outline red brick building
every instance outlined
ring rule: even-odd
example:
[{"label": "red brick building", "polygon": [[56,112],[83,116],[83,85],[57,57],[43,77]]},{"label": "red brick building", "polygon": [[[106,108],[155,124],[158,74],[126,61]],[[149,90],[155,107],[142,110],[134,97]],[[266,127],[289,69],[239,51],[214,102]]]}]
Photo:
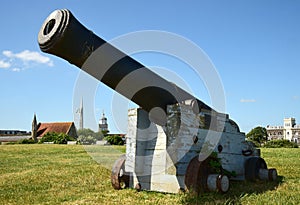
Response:
[{"label": "red brick building", "polygon": [[34,118],[32,124],[32,138],[35,139],[35,138],[39,139],[43,137],[46,133],[52,132],[59,133],[63,133],[68,135],[74,138],[77,138],[77,134],[76,129],[74,122],[59,122],[37,123],[36,119],[36,115],[34,115]]}]

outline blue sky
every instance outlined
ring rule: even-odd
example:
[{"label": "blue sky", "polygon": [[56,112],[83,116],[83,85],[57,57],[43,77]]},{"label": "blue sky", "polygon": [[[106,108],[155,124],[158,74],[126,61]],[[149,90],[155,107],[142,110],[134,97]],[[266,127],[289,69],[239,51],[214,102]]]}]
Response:
[{"label": "blue sky", "polygon": [[[66,8],[72,11],[76,18],[95,33],[105,39],[109,40],[130,32],[145,30],[159,30],[171,32],[182,36],[194,42],[207,54],[217,69],[224,87],[226,98],[226,111],[238,124],[243,132],[247,132],[256,126],[281,125],[284,117],[294,117],[300,121],[300,88],[299,83],[300,69],[300,1],[282,1],[272,0],[236,1],[232,0],[224,1],[181,1],[177,0],[156,1],[71,1],[67,0],[21,1],[12,0],[1,3],[0,23],[1,23],[0,42],[0,129],[14,129],[31,130],[31,121],[35,112],[39,121],[45,122],[56,121],[72,121],[74,117],[73,112],[73,99],[74,89],[80,70],[67,62],[54,56],[46,54],[40,52],[37,41],[37,34],[43,22],[50,13],[56,9]],[[117,108],[112,106],[113,91],[99,83],[95,99],[95,114],[94,118],[99,119],[103,110],[108,118],[111,132],[124,132],[124,128],[118,130],[119,125],[115,125],[111,110]],[[175,73],[186,69],[182,62],[175,61],[164,55],[155,55],[151,53],[144,53],[133,56],[146,66],[160,67]],[[183,81],[187,82],[197,97],[210,104],[208,95],[200,81],[198,88],[188,76]],[[91,121],[96,119],[85,119],[85,127],[97,129]]]}]

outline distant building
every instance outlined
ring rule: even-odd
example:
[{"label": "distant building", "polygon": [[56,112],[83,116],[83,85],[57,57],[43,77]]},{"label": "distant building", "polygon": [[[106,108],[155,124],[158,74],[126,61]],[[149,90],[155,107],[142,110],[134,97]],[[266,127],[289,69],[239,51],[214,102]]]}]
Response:
[{"label": "distant building", "polygon": [[12,142],[16,142],[20,140],[27,139],[29,139],[31,136],[31,132],[29,132],[21,130],[0,130],[0,145],[1,143]]},{"label": "distant building", "polygon": [[105,136],[117,136],[121,137],[125,145],[126,143],[126,134],[115,134],[109,133],[107,119],[105,116],[104,111],[101,118],[99,121],[99,132],[104,132],[105,134]]},{"label": "distant building", "polygon": [[105,116],[104,111],[102,117],[99,121],[99,133],[100,131],[103,132],[107,132],[105,133],[109,132],[108,127],[107,118]]},{"label": "distant building", "polygon": [[32,131],[31,135],[32,139],[36,142],[38,141],[37,138],[37,129],[38,131],[37,124],[36,115],[34,112],[34,117],[32,123]]},{"label": "distant building", "polygon": [[84,127],[83,118],[83,99],[82,97],[80,106],[79,111],[79,128],[81,131]]},{"label": "distant building", "polygon": [[34,117],[32,124],[32,138],[35,139],[39,139],[45,135],[47,133],[52,132],[59,133],[63,133],[68,135],[74,138],[77,138],[77,134],[76,129],[74,122],[60,122],[42,123],[37,123],[35,114]]},{"label": "distant building", "polygon": [[18,130],[0,130],[0,136],[13,135],[30,135],[31,133],[26,131]]},{"label": "distant building", "polygon": [[285,139],[296,143],[300,143],[300,125],[296,125],[296,121],[295,118],[284,118],[284,121],[283,126],[267,126],[266,128],[268,136],[268,140],[283,139]]}]

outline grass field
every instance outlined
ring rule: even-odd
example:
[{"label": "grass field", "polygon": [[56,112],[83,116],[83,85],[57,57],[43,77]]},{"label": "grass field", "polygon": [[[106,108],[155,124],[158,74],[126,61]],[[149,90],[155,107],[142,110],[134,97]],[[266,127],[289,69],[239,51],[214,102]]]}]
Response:
[{"label": "grass field", "polygon": [[283,204],[300,204],[300,149],[262,149],[262,156],[266,161],[269,167],[276,167],[280,176],[278,182],[260,182],[256,183],[248,182],[231,182],[231,188],[227,194],[207,193],[195,197],[185,193],[179,194],[168,194],[144,191],[138,192],[133,189],[128,189],[117,191],[111,187],[110,176],[110,168],[115,159],[124,152],[124,147],[94,146],[66,145],[46,145],[36,144],[32,145],[0,145],[0,204],[174,204]]}]

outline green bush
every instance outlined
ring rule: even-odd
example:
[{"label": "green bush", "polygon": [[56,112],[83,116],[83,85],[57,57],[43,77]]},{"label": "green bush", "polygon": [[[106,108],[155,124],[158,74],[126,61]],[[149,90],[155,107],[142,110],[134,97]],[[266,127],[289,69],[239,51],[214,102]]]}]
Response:
[{"label": "green bush", "polygon": [[106,135],[105,140],[112,145],[124,145],[124,141],[123,141],[122,137],[121,137],[118,135],[110,135],[112,136],[107,136]]},{"label": "green bush", "polygon": [[10,145],[14,145],[19,143],[17,142],[2,142],[1,144]]},{"label": "green bush", "polygon": [[288,140],[271,140],[273,141],[269,141],[263,145],[265,146],[263,147],[270,148],[298,148],[298,145],[296,143],[292,142],[291,142]]},{"label": "green bush", "polygon": [[67,144],[68,141],[74,141],[75,139],[64,133],[62,133],[48,132],[50,133],[46,133],[39,141],[39,143],[49,142],[53,142],[55,144]]},{"label": "green bush", "polygon": [[80,144],[88,145],[91,144],[95,144],[97,140],[96,138],[92,136],[80,135],[77,140]]},{"label": "green bush", "polygon": [[107,134],[105,131],[104,133],[100,131],[101,132],[94,132],[93,130],[84,128],[85,129],[79,129],[77,132],[78,136],[82,136],[95,138],[97,140],[102,140],[105,134]]},{"label": "green bush", "polygon": [[32,144],[37,143],[32,139],[21,139],[23,140],[19,140],[18,143],[19,144]]}]

